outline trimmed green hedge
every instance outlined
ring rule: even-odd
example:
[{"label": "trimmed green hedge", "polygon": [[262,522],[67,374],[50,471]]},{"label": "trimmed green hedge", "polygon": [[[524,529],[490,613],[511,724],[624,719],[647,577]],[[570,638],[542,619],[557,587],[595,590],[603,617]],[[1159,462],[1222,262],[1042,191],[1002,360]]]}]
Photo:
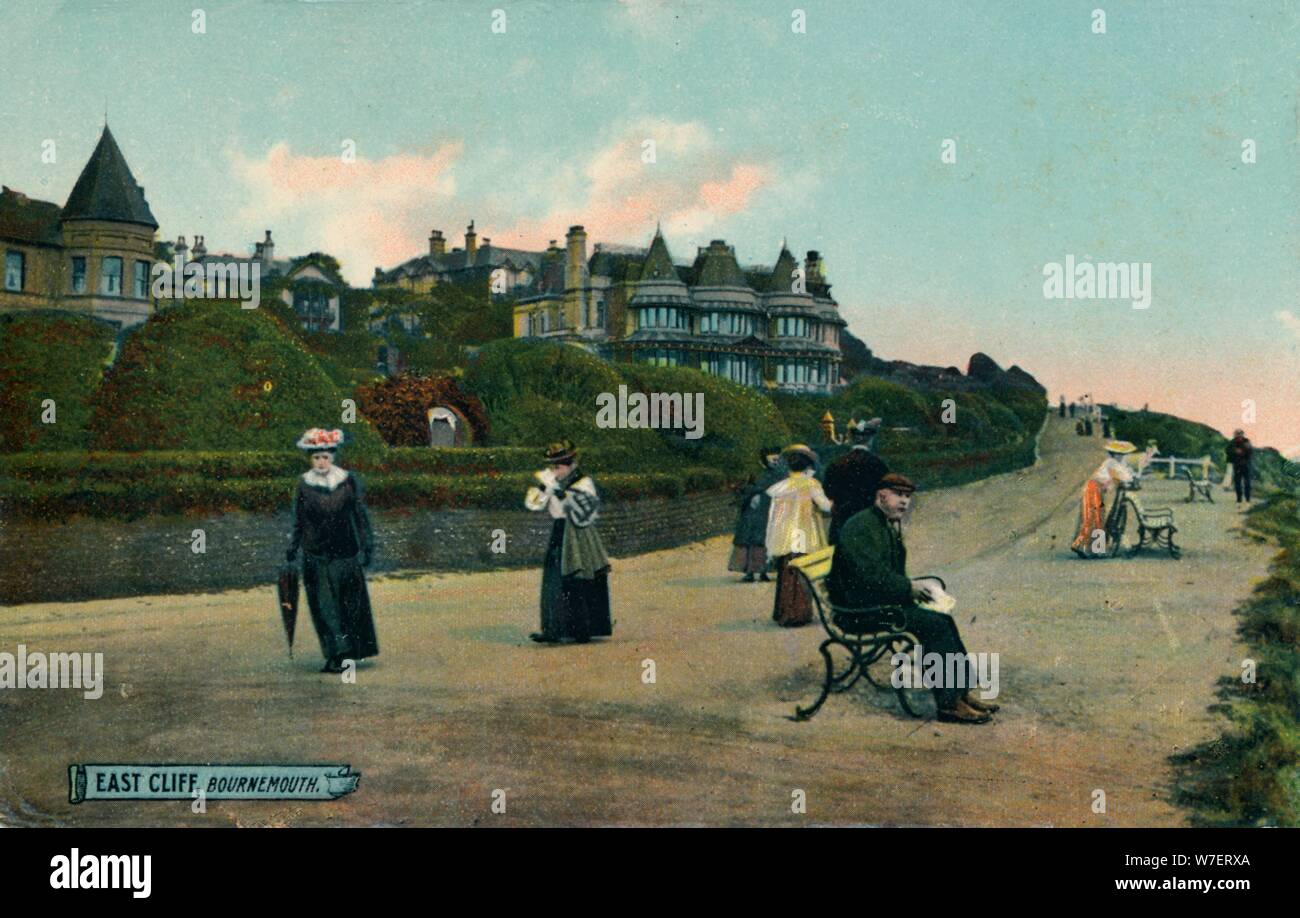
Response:
[{"label": "trimmed green hedge", "polygon": [[[306,457],[296,451],[196,452],[174,450],[138,452],[37,452],[0,455],[0,477],[10,477],[31,482],[86,479],[105,481],[131,481],[141,477],[172,479],[189,476],[203,476],[226,480],[249,478],[292,477],[307,469]],[[339,465],[362,473],[481,474],[536,471],[543,466],[542,449],[525,447],[459,448],[393,447],[380,454],[349,454],[346,449],[339,454]],[[636,472],[642,470],[638,458],[629,450],[615,447],[581,451],[581,466],[597,475],[607,472]]]},{"label": "trimmed green hedge", "polygon": [[[0,513],[27,518],[62,519],[74,514],[116,519],[133,519],[149,515],[240,511],[271,512],[289,509],[295,482],[293,477],[224,480],[202,475],[184,474],[167,477],[151,476],[120,480],[69,480],[29,482],[6,478],[0,485]],[[469,477],[425,474],[381,474],[361,477],[368,504],[371,508],[425,510],[456,508],[521,509],[525,492],[535,479],[530,471]],[[724,474],[715,469],[695,468],[676,473],[609,473],[596,479],[602,495],[608,500],[634,500],[646,497],[675,497],[690,493],[721,490],[727,483]]]}]

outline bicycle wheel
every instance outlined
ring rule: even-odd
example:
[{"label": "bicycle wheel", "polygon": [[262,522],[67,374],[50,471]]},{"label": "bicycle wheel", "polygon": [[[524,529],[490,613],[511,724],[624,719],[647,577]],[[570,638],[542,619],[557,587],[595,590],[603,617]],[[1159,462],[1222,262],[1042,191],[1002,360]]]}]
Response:
[{"label": "bicycle wheel", "polygon": [[1106,555],[1114,558],[1120,551],[1127,521],[1127,509],[1122,500],[1116,506],[1110,525],[1107,530],[1107,536]]}]

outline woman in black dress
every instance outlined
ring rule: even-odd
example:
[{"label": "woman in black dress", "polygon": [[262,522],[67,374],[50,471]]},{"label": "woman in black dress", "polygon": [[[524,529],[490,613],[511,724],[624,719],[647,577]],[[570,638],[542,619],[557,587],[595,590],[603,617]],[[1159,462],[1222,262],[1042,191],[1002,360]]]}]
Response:
[{"label": "woman in black dress", "polygon": [[595,525],[600,505],[599,495],[593,480],[578,469],[576,449],[568,440],[551,444],[544,455],[548,469],[535,473],[536,485],[528,490],[524,500],[527,509],[538,512],[547,511],[553,522],[544,564],[540,599],[541,631],[530,634],[531,640],[551,645],[567,638],[585,644],[593,637],[606,637],[612,634],[608,579],[610,564]]},{"label": "woman in black dress", "polygon": [[302,578],[312,618],[326,662],[321,672],[343,672],[345,660],[354,661],[378,655],[377,639],[363,571],[373,554],[373,537],[357,477],[334,464],[334,456],[343,439],[342,431],[314,429],[305,432],[296,446],[310,454],[312,466],[298,481],[293,504],[293,531],[286,559],[292,563],[301,547],[303,554]]}]

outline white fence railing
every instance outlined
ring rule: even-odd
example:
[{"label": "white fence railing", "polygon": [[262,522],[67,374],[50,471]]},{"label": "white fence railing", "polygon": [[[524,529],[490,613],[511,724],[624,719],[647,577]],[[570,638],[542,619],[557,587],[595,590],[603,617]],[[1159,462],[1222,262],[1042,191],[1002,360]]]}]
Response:
[{"label": "white fence railing", "polygon": [[1179,467],[1187,467],[1194,470],[1199,468],[1200,472],[1199,476],[1200,480],[1209,480],[1213,464],[1208,455],[1198,458],[1184,458],[1171,455],[1163,456],[1156,454],[1149,459],[1143,471],[1148,472],[1158,469],[1165,472],[1165,478],[1177,478]]}]

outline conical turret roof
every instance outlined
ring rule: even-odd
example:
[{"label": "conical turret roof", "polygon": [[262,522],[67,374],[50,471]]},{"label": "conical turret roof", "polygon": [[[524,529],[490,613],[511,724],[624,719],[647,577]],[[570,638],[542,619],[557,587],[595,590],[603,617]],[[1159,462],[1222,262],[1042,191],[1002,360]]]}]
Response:
[{"label": "conical turret roof", "polygon": [[657,230],[642,267],[641,280],[665,280],[678,281],[679,277],[673,264],[665,241],[661,233]]},{"label": "conical turret roof", "polygon": [[137,184],[109,128],[105,125],[99,141],[76,183],[63,209],[63,219],[95,219],[142,224],[156,229],[158,225],[145,198],[143,189]]},{"label": "conical turret roof", "polygon": [[696,261],[697,277],[696,286],[711,287],[722,287],[726,286],[743,287],[747,286],[747,281],[737,262],[733,250],[722,240],[713,240],[707,249],[701,252]]},{"label": "conical turret roof", "polygon": [[793,288],[793,276],[798,264],[793,255],[783,243],[782,248],[772,273],[768,289],[773,292],[790,293]]}]

